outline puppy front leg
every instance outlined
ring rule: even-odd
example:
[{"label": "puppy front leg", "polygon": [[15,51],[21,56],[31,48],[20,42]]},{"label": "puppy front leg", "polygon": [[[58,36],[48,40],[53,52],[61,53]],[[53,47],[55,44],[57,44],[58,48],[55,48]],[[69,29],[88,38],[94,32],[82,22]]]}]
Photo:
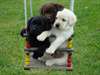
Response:
[{"label": "puppy front leg", "polygon": [[52,42],[50,46],[46,51],[46,53],[51,54],[53,54],[56,50],[56,48],[57,50],[59,46],[63,44],[66,39],[62,37],[58,37],[53,43]]},{"label": "puppy front leg", "polygon": [[39,35],[37,36],[37,40],[42,41],[43,41],[48,37],[50,36],[51,32],[49,31],[45,31],[43,32]]}]

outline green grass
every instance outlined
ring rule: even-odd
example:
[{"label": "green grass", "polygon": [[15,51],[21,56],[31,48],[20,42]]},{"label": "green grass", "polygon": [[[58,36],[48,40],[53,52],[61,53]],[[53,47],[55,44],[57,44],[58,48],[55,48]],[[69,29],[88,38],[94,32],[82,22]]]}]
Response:
[{"label": "green grass", "polygon": [[[75,13],[77,14],[78,20],[77,24],[76,25],[75,30],[74,45],[75,51],[73,55],[73,59],[74,69],[72,72],[67,72],[63,70],[61,71],[53,70],[49,69],[49,70],[42,69],[36,70],[38,69],[33,69],[30,71],[24,71],[23,68],[23,54],[24,50],[23,49],[24,43],[24,39],[22,39],[19,35],[20,29],[24,27],[24,23],[23,0],[0,0],[0,75],[41,75],[67,75],[99,75],[100,71],[100,1],[98,0],[76,0],[75,5]],[[68,8],[69,6],[68,0],[33,0],[33,9],[34,15],[39,15],[39,9],[44,3],[51,2],[56,2],[60,3],[64,5]],[[28,1],[28,8],[29,6],[29,0]],[[29,13],[28,11],[28,15],[29,17]],[[29,11],[29,8],[28,9]]]}]

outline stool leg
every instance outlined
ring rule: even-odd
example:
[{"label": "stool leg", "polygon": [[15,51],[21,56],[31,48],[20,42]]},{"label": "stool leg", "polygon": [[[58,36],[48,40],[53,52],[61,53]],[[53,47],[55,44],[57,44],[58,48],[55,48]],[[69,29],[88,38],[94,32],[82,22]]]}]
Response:
[{"label": "stool leg", "polygon": [[71,49],[73,46],[72,42],[73,44],[73,41],[71,37],[68,41],[67,48]]},{"label": "stool leg", "polygon": [[[30,70],[31,62],[31,57],[30,59],[31,55],[30,57],[30,52],[25,50],[23,51],[25,52],[24,59],[24,70]],[[25,48],[30,48],[31,47],[28,41],[26,40],[25,44]]]},{"label": "stool leg", "polygon": [[31,63],[30,58],[30,53],[27,51],[25,51],[24,62],[24,70],[30,70],[30,61]]},{"label": "stool leg", "polygon": [[31,48],[31,45],[30,44],[26,39],[25,44],[25,48]]},{"label": "stool leg", "polygon": [[[72,71],[73,67],[72,60],[72,52],[70,50],[68,53],[66,64],[66,68],[68,71]],[[72,49],[73,48],[73,44],[72,37],[68,39],[67,47],[68,49]]]},{"label": "stool leg", "polygon": [[73,67],[72,60],[72,52],[68,52],[67,60],[66,63],[66,67],[67,71],[72,71]]}]

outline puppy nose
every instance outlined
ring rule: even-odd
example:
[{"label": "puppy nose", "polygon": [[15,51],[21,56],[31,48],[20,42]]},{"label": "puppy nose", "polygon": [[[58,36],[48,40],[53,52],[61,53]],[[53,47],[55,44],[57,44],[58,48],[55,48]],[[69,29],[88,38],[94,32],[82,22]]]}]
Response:
[{"label": "puppy nose", "polygon": [[60,24],[56,24],[56,27],[59,28]]}]

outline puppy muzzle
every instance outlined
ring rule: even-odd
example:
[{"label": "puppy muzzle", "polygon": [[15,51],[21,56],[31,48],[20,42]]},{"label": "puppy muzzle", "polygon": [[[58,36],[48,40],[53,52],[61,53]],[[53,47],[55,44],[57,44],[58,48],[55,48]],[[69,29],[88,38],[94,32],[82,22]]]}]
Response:
[{"label": "puppy muzzle", "polygon": [[55,27],[59,29],[60,25],[58,22],[56,25],[55,23]]}]

